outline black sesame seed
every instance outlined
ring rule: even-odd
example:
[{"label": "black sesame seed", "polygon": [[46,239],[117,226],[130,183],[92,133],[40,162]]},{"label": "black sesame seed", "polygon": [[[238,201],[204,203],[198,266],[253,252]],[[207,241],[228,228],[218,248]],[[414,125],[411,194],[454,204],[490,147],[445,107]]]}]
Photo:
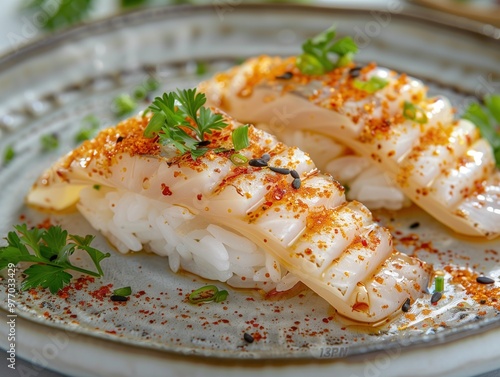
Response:
[{"label": "black sesame seed", "polygon": [[257,167],[267,167],[267,165],[268,165],[266,161],[262,159],[250,159],[248,163],[250,166]]},{"label": "black sesame seed", "polygon": [[245,341],[249,343],[253,343],[254,341],[254,340],[253,336],[245,332],[243,337]]},{"label": "black sesame seed", "polygon": [[410,309],[411,303],[410,298],[407,298],[405,302],[403,303],[402,307],[402,311],[404,312],[408,312]]},{"label": "black sesame seed", "polygon": [[362,68],[361,66],[357,66],[349,70],[349,75],[354,78],[359,76]]},{"label": "black sesame seed", "polygon": [[211,142],[208,140],[204,140],[199,142],[198,141],[197,146],[201,147],[204,146],[208,146]]},{"label": "black sesame seed", "polygon": [[442,292],[434,292],[432,296],[431,297],[431,304],[434,304],[438,302],[442,297]]},{"label": "black sesame seed", "polygon": [[269,162],[270,158],[271,158],[270,154],[266,153],[262,155],[261,158],[263,160],[267,162]]},{"label": "black sesame seed", "polygon": [[291,170],[290,173],[292,177],[296,179],[299,178],[300,178],[300,177],[297,171],[295,170]]},{"label": "black sesame seed", "polygon": [[120,136],[119,136],[116,141],[116,143],[119,143],[123,141],[124,137]]},{"label": "black sesame seed", "polygon": [[128,298],[124,296],[117,295],[113,295],[110,297],[111,301],[118,302],[124,302],[128,300]]},{"label": "black sesame seed", "polygon": [[286,168],[273,167],[269,167],[270,170],[277,173],[286,175],[290,174],[290,170]]},{"label": "black sesame seed", "polygon": [[292,187],[295,189],[299,189],[301,185],[301,181],[300,178],[295,178],[292,183]]},{"label": "black sesame seed", "polygon": [[495,281],[491,278],[484,276],[481,276],[477,277],[476,281],[481,284],[493,284]]},{"label": "black sesame seed", "polygon": [[288,80],[292,78],[293,77],[293,73],[288,71],[281,75],[277,76],[276,75],[276,79],[283,79]]},{"label": "black sesame seed", "polygon": [[420,225],[420,223],[419,222],[416,222],[412,223],[409,227],[410,229],[414,229],[419,227]]}]

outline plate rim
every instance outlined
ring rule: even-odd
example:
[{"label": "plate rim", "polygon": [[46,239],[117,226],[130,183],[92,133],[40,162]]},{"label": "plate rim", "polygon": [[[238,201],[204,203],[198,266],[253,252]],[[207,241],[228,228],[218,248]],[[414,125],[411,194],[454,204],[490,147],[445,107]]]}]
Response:
[{"label": "plate rim", "polygon": [[[0,54],[0,73],[18,63],[48,49],[56,47],[63,43],[89,35],[94,35],[111,30],[120,28],[124,23],[128,25],[134,22],[139,22],[143,19],[153,20],[158,19],[164,19],[168,13],[168,18],[175,18],[181,15],[190,15],[214,11],[215,4],[204,4],[200,5],[177,5],[153,6],[143,9],[132,10],[90,21],[42,36],[16,49]],[[490,25],[437,11],[412,4],[399,4],[403,6],[401,10],[390,15],[423,23],[427,23],[461,33],[469,34],[488,41],[500,43],[500,29]],[[364,5],[360,6],[338,5],[304,4],[248,3],[244,2],[238,5],[238,9],[249,11],[277,11],[285,8],[289,11],[300,13],[304,11],[322,13],[326,12],[331,13],[337,12],[348,13],[368,13],[381,10]],[[485,30],[487,26],[491,26],[490,30]]]}]

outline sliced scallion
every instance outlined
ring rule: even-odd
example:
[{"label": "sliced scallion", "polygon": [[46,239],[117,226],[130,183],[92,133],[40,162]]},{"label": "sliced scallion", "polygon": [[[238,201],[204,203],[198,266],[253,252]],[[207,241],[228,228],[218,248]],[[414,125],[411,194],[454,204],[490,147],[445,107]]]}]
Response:
[{"label": "sliced scallion", "polygon": [[131,295],[132,291],[130,286],[126,286],[128,287],[124,287],[116,289],[113,291],[113,295],[119,296],[123,296],[125,297]]}]

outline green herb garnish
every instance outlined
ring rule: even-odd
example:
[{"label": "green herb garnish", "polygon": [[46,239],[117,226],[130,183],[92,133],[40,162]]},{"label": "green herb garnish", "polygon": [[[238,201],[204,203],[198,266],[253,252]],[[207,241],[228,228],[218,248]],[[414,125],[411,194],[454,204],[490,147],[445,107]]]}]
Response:
[{"label": "green herb garnish", "polygon": [[372,76],[368,81],[363,81],[359,79],[354,80],[353,84],[356,89],[362,90],[370,94],[372,94],[388,85],[389,81],[380,77],[376,76]]},{"label": "green herb garnish", "polygon": [[443,292],[444,290],[444,276],[436,276],[435,279],[435,292]]},{"label": "green herb garnish", "polygon": [[47,134],[42,136],[40,140],[42,148],[42,151],[46,152],[54,150],[58,148],[59,144],[58,136],[55,134]]},{"label": "green herb garnish", "polygon": [[219,289],[214,285],[207,285],[197,289],[190,294],[188,298],[189,302],[194,304],[204,302],[208,302],[212,301],[219,302],[224,301],[228,295],[228,291],[224,290],[219,291]]},{"label": "green herb garnish", "polygon": [[159,88],[160,84],[157,80],[151,77],[149,77],[144,83],[136,87],[133,93],[133,96],[135,100],[142,100],[146,99],[148,95],[154,91]]},{"label": "green herb garnish", "polygon": [[[16,230],[9,232],[7,236],[8,245],[0,248],[0,271],[12,263],[16,265],[21,262],[28,262],[33,264],[23,271],[26,276],[21,285],[22,291],[37,287],[48,288],[51,293],[56,293],[70,282],[72,275],[66,271],[71,270],[96,277],[104,276],[100,265],[101,261],[110,256],[90,246],[94,238],[91,234],[84,237],[69,234],[59,226],[52,226],[47,229],[28,229],[26,224],[14,226]],[[96,267],[97,272],[81,268],[72,264],[69,259],[76,249],[87,252]]]},{"label": "green herb garnish", "polygon": [[14,159],[15,155],[15,151],[12,145],[8,145],[4,152],[3,161],[3,162],[5,165],[7,164]]},{"label": "green herb garnish", "polygon": [[[336,32],[334,26],[306,41],[302,46],[303,53],[297,57],[296,64],[300,71],[305,74],[312,75],[320,75],[330,71],[335,68],[344,66],[350,63],[354,54],[358,52],[358,47],[351,37],[344,37],[335,41]],[[337,56],[336,60],[331,59],[332,54]]]},{"label": "green herb garnish", "polygon": [[75,142],[80,143],[86,140],[88,140],[94,137],[99,129],[100,123],[99,119],[94,115],[88,115],[82,119],[82,126],[78,132],[75,136]]},{"label": "green herb garnish", "polygon": [[114,114],[118,117],[122,117],[129,114],[135,110],[137,106],[136,101],[128,94],[121,94],[114,98],[113,103],[113,110]]},{"label": "green herb garnish", "polygon": [[231,162],[235,165],[237,166],[241,166],[245,165],[248,161],[248,158],[243,155],[238,153],[235,153],[230,156],[230,158]]},{"label": "green herb garnish", "polygon": [[427,123],[428,119],[426,114],[424,110],[410,102],[409,101],[405,101],[403,107],[403,115],[406,119],[411,120],[420,124],[424,124]]},{"label": "green herb garnish", "polygon": [[132,291],[130,286],[126,286],[128,287],[124,287],[116,289],[113,291],[113,295],[122,296],[124,297],[129,296],[131,295]]},{"label": "green herb garnish", "polygon": [[208,69],[207,65],[206,63],[202,61],[198,61],[197,63],[196,61],[196,75],[201,76],[207,73]]},{"label": "green herb garnish", "polygon": [[[205,139],[205,135],[224,128],[228,126],[221,114],[215,114],[208,108],[204,107],[206,96],[202,93],[196,93],[196,89],[188,89],[175,92],[166,93],[161,97],[156,97],[152,104],[148,109],[154,114],[144,132],[145,136],[150,138],[158,135],[160,142],[165,145],[171,144],[182,154],[189,152],[194,160],[211,150],[207,145],[211,144]],[[235,150],[239,150],[248,146],[248,127],[244,126],[233,130],[233,142]],[[220,152],[225,149],[216,149]]]},{"label": "green herb garnish", "polygon": [[489,142],[492,147],[496,162],[497,168],[500,168],[500,95],[488,95],[484,97],[484,102],[485,106],[475,103],[471,103],[463,115],[462,118],[469,120],[477,126],[482,136]]},{"label": "green herb garnish", "polygon": [[92,8],[93,0],[73,0],[69,1],[37,0],[30,0],[24,7],[30,10],[36,11],[38,15],[43,15],[36,18],[37,22],[44,28],[51,31],[73,25],[87,18]]}]

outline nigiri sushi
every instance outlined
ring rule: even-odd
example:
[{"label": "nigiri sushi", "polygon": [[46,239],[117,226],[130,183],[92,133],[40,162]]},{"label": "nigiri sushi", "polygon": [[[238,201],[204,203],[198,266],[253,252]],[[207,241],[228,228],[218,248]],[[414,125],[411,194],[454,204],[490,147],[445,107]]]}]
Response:
[{"label": "nigiri sushi", "polygon": [[[454,109],[445,97],[428,97],[426,87],[421,81],[385,68],[378,67],[375,63],[360,65],[351,62],[326,72],[307,74],[299,69],[301,56],[284,58],[259,55],[200,84],[199,89],[207,94],[208,104],[220,108],[241,121],[267,125],[272,133],[284,140],[293,138],[294,131],[315,133],[339,142],[331,144],[330,152],[324,153],[322,170],[330,172],[339,180],[343,176],[354,189],[350,194],[359,200],[367,200],[372,196],[390,208],[400,208],[406,197],[456,232],[466,235],[494,238],[500,235],[500,173],[496,167],[491,145],[482,137],[474,124],[467,120],[454,118]],[[308,143],[308,138],[302,134],[294,139],[298,146],[314,155],[317,144]]]},{"label": "nigiri sushi", "polygon": [[[122,252],[148,250],[168,257],[170,266],[175,271],[182,269],[210,279],[216,279],[238,287],[245,280],[249,286],[258,286],[264,282],[279,282],[286,285],[301,281],[332,305],[340,315],[363,323],[374,324],[396,315],[408,298],[412,303],[426,291],[432,272],[431,265],[395,251],[390,232],[376,223],[368,209],[360,203],[346,201],[343,187],[329,176],[321,173],[307,154],[295,147],[288,147],[273,136],[252,126],[244,126],[217,109],[203,107],[204,95],[182,90],[176,95],[156,99],[155,115],[141,114],[103,131],[62,158],[39,177],[26,198],[29,205],[57,211],[74,206]],[[151,129],[161,124],[170,124],[169,128]],[[183,102],[188,96],[192,101]]]}]

